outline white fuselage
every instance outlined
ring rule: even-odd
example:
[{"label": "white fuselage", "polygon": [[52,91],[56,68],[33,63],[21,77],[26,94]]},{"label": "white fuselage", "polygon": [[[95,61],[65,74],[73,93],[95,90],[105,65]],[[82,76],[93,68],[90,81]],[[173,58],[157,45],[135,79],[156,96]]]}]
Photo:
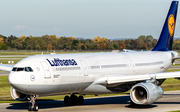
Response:
[{"label": "white fuselage", "polygon": [[142,74],[163,72],[167,70],[172,64],[171,60],[172,60],[171,52],[146,51],[148,52],[133,52],[111,53],[85,53],[69,54],[65,54],[43,55],[31,56],[22,60],[14,66],[18,68],[29,67],[33,68],[33,72],[21,71],[11,71],[9,78],[9,82],[13,88],[23,93],[28,94],[36,94],[40,95],[57,94],[76,93],[85,94],[91,94],[112,93],[114,89],[108,89],[104,86],[95,84],[94,82],[105,75],[114,74],[118,74],[127,75]]}]

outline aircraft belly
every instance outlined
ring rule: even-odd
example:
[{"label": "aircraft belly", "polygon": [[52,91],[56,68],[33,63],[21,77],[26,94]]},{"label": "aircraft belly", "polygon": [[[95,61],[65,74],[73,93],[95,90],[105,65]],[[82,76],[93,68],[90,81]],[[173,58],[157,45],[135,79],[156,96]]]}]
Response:
[{"label": "aircraft belly", "polygon": [[55,94],[71,93],[79,93],[90,85],[93,82],[87,82],[83,83],[79,83],[63,84],[58,84],[52,85],[48,84],[50,85],[38,84],[30,85],[24,84],[18,85],[20,84],[15,85],[17,84],[13,84],[13,88],[15,88],[17,90],[26,94],[36,94],[40,95]]}]

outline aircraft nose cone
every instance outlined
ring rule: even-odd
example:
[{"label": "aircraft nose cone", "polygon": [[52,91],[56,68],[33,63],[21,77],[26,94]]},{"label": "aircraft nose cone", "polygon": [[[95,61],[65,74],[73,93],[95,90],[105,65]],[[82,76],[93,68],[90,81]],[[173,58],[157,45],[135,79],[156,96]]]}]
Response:
[{"label": "aircraft nose cone", "polygon": [[16,73],[10,73],[8,79],[11,86],[15,89],[19,91],[23,91],[25,88],[26,87],[22,86],[22,81],[23,83],[22,76],[23,75]]},{"label": "aircraft nose cone", "polygon": [[21,77],[20,76],[16,76],[18,75],[14,73],[10,73],[8,78],[9,82],[11,85],[15,84],[19,84],[21,81]]}]

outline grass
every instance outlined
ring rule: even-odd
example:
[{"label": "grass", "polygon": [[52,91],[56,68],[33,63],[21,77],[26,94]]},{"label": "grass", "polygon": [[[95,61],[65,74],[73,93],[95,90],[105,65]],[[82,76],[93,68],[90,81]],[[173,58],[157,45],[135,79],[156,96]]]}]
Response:
[{"label": "grass", "polygon": [[166,72],[171,72],[180,71],[180,69],[170,69],[166,70]]},{"label": "grass", "polygon": [[8,58],[12,59],[10,58],[22,58],[22,59],[27,57],[0,57],[0,59]]},{"label": "grass", "polygon": [[[172,78],[168,78],[170,79],[166,79],[165,81],[161,86],[164,91],[169,91],[180,90],[180,80]],[[180,71],[180,69],[170,69],[165,72],[169,72]]]},{"label": "grass", "polygon": [[168,111],[171,112],[180,112],[180,110],[175,110],[177,111]]},{"label": "grass", "polygon": [[[42,51],[40,51],[34,52],[36,51],[30,52],[32,51],[28,52],[27,51],[25,52],[22,51],[21,53],[20,51],[14,52],[8,52],[4,51],[6,52],[0,52],[0,55],[38,55],[42,53]],[[73,53],[89,53],[98,52],[102,52],[100,51],[63,51],[51,52],[43,51],[43,54],[48,54],[53,53],[60,54]],[[101,51],[104,52],[111,52],[109,51]]]},{"label": "grass", "polygon": [[20,61],[22,59],[0,59],[0,61]]},{"label": "grass", "polygon": [[10,63],[11,65],[13,60],[14,61],[14,65],[15,64],[21,60],[22,59],[0,59],[0,63],[5,64],[9,64],[8,61],[12,61]]},{"label": "grass", "polygon": [[8,76],[0,76],[0,89],[1,87],[0,92],[0,103],[11,103],[18,102],[20,101],[16,101],[11,97],[10,93],[10,89],[11,87],[9,84],[8,80]]},{"label": "grass", "polygon": [[174,64],[176,65],[171,65],[174,66],[180,66],[180,64]]}]

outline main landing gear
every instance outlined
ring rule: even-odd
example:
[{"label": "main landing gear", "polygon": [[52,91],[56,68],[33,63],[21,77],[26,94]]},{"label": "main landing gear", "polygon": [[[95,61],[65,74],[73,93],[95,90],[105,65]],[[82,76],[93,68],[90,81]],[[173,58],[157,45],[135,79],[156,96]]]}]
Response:
[{"label": "main landing gear", "polygon": [[72,105],[79,105],[77,104],[82,105],[84,102],[84,97],[82,96],[77,97],[75,94],[71,94],[70,98],[69,96],[65,96],[64,99],[64,104],[67,105],[71,104]]},{"label": "main landing gear", "polygon": [[29,111],[38,111],[38,106],[39,105],[35,104],[35,95],[32,95],[29,97],[31,105],[30,103],[29,107]]}]

